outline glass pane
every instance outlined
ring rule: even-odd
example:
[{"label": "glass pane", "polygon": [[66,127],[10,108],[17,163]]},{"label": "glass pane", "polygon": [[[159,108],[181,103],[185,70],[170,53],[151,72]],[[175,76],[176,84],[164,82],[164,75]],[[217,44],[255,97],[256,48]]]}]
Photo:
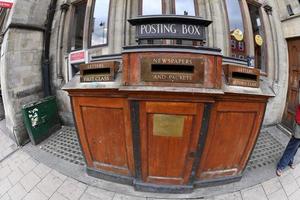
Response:
[{"label": "glass pane", "polygon": [[256,67],[262,70],[262,71],[266,71],[265,68],[263,61],[263,44],[264,40],[263,29],[259,12],[259,8],[251,4],[248,4],[252,26],[254,39],[255,55],[255,63]]},{"label": "glass pane", "polygon": [[162,0],[143,0],[142,7],[142,15],[161,15],[162,13]]},{"label": "glass pane", "polygon": [[72,24],[71,37],[70,44],[71,50],[75,50],[82,49],[83,47],[83,33],[85,14],[86,6],[86,2],[84,2],[77,5],[75,5],[74,20]]},{"label": "glass pane", "polygon": [[226,0],[226,5],[229,23],[230,36],[231,54],[230,56],[233,57],[241,59],[246,59],[246,55],[244,37],[244,28],[242,15],[239,0]]},{"label": "glass pane", "polygon": [[109,7],[110,1],[108,0],[96,0],[95,5],[94,12],[91,24],[91,46],[93,46],[105,44],[107,43],[108,23],[108,19]]},{"label": "glass pane", "polygon": [[226,0],[227,11],[229,20],[230,32],[235,30],[236,29],[240,29],[243,33],[244,31],[243,20],[240,7],[239,0]]},{"label": "glass pane", "polygon": [[175,11],[176,15],[188,15],[195,16],[195,9],[194,0],[175,0]]}]

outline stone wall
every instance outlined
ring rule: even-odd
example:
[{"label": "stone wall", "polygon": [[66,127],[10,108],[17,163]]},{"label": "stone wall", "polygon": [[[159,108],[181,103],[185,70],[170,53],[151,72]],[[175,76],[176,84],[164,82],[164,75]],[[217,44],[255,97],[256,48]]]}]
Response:
[{"label": "stone wall", "polygon": [[[22,144],[27,140],[28,136],[24,126],[21,110],[22,105],[41,99],[43,95],[42,90],[41,59],[43,47],[43,31],[31,30],[24,28],[8,28],[4,36],[1,52],[1,86],[4,106],[5,110],[7,127],[16,137],[18,143]],[[10,12],[7,27],[12,24],[29,25],[40,27],[44,26],[47,11],[50,0],[39,1],[39,3],[35,0],[16,0],[13,8]]]}]

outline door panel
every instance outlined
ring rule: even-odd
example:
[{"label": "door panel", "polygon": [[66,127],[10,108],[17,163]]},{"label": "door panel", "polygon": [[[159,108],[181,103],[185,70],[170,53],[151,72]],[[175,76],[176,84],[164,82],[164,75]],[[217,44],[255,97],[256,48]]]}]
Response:
[{"label": "door panel", "polygon": [[182,103],[160,102],[142,102],[141,105],[140,115],[141,135],[142,177],[144,182],[160,184],[170,184],[179,185],[188,183],[193,163],[200,131],[203,108],[203,104],[193,103]]},{"label": "door panel", "polygon": [[291,40],[288,41],[289,59],[289,76],[288,89],[287,96],[286,105],[282,121],[282,125],[284,125],[287,129],[292,130],[295,116],[295,111],[297,104],[298,106],[299,87],[298,83],[300,79],[300,38]]}]

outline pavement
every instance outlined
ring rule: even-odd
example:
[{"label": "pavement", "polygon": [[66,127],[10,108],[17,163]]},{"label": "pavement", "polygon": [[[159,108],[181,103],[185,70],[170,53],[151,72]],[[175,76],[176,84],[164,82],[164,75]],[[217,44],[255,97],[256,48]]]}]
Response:
[{"label": "pavement", "polygon": [[[188,199],[221,200],[300,200],[300,164],[297,164],[295,169],[289,169],[285,170],[283,176],[279,177],[276,176],[274,166],[269,169],[272,173],[267,180],[248,187],[241,187],[241,182],[234,183],[235,187],[230,188],[230,185],[226,185],[214,187],[196,189],[192,194],[162,194],[137,192],[130,186],[113,183],[87,176],[84,170],[84,166],[72,164],[43,152],[39,147],[28,144],[21,148],[17,148],[9,137],[4,132],[0,126],[0,150],[2,158],[0,161],[0,200],[98,200],[145,200]],[[270,130],[276,129],[273,126]],[[258,181],[260,179],[256,176]]]}]

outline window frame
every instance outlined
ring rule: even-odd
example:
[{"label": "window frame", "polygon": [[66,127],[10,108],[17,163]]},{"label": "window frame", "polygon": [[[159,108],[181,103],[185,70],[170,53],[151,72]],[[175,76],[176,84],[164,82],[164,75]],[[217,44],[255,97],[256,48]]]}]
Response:
[{"label": "window frame", "polygon": [[[194,4],[195,15],[186,15],[188,16],[192,16],[199,17],[200,12],[199,10],[199,6],[197,6],[198,4],[198,0],[193,0]],[[171,14],[176,15],[176,0],[171,0],[171,5],[170,3],[171,7]],[[186,16],[184,15],[178,15],[179,16]]]},{"label": "window frame", "polygon": [[110,16],[112,0],[109,0],[108,12],[108,16],[107,20],[108,24],[107,29],[107,38],[106,43],[92,46],[91,44],[92,34],[91,29],[92,21],[93,15],[94,17],[95,5],[97,0],[91,0],[92,2],[89,15],[88,29],[87,31],[88,37],[87,35],[88,40],[87,43],[87,47],[88,49],[92,49],[102,47],[108,46],[109,45],[109,41],[110,23]]},{"label": "window frame", "polygon": [[[141,16],[152,16],[150,15],[143,15],[143,0],[139,0],[138,3],[138,15]],[[167,14],[166,10],[167,12],[166,5],[166,1],[168,0],[161,0],[162,6],[161,4],[162,8],[162,14],[160,15],[165,15]]]}]

